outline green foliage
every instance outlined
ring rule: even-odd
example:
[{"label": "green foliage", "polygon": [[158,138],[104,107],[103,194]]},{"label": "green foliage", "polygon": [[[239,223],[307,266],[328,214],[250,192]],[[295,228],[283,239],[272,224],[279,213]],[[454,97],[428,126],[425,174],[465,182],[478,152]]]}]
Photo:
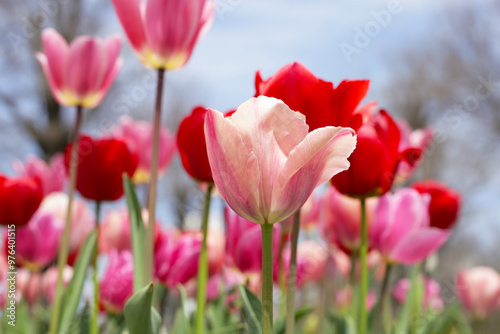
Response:
[{"label": "green foliage", "polygon": [[159,331],[161,323],[161,316],[152,305],[154,286],[152,282],[150,284],[136,292],[127,302],[124,309],[125,321],[130,334],[157,334]]}]

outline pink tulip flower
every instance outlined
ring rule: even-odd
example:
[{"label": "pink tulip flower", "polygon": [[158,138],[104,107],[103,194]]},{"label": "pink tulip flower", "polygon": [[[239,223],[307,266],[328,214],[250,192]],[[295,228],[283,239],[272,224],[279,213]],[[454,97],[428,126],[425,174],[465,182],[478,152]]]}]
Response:
[{"label": "pink tulip flower", "polygon": [[56,259],[62,232],[62,223],[57,216],[38,210],[26,225],[16,231],[16,263],[21,266],[28,268],[32,271],[39,271]]},{"label": "pink tulip flower", "polygon": [[[333,244],[337,246],[348,254],[359,249],[361,245],[361,204],[359,200],[344,195],[337,191],[335,187],[330,186],[323,197],[322,210],[322,227],[323,235]],[[377,198],[373,197],[366,200],[366,214],[368,231],[372,223],[377,202]]]},{"label": "pink tulip flower", "polygon": [[214,110],[208,110],[205,123],[205,133],[208,155],[215,183],[221,195],[235,212],[244,218],[259,224],[272,224],[282,221],[291,216],[304,204],[316,187],[326,182],[334,175],[348,168],[349,164],[347,159],[355,147],[356,139],[351,128],[327,127],[317,129],[309,133],[305,118],[301,113],[293,111],[279,99],[262,96],[251,99],[241,105],[229,118]]},{"label": "pink tulip flower", "polygon": [[[40,293],[44,300],[50,304],[51,304],[54,298],[57,283],[58,275],[58,267],[51,267],[44,273],[41,279],[40,286]],[[66,287],[71,280],[73,275],[73,268],[67,265],[63,270],[63,283]]]},{"label": "pink tulip flower", "polygon": [[[199,231],[193,232],[188,231],[180,233],[175,231],[161,231],[155,249],[155,274],[158,279],[169,288],[175,288],[177,284],[185,284],[197,275],[198,269],[199,256],[201,249],[202,235]],[[224,239],[222,233],[212,230],[208,230],[207,243],[208,266],[209,276],[217,273],[221,270],[224,259],[223,251]]]},{"label": "pink tulip flower", "polygon": [[436,251],[445,243],[452,232],[430,227],[429,226],[430,221],[428,210],[430,199],[428,195],[421,195],[416,190],[409,188],[400,188],[393,194],[387,194],[381,197],[377,206],[374,220],[371,227],[369,235],[369,242],[371,246],[379,251],[387,262],[394,263],[413,264],[424,260],[427,256]]},{"label": "pink tulip flower", "polygon": [[134,274],[133,267],[133,256],[131,252],[126,250],[118,253],[116,250],[112,250],[109,254],[109,264],[101,282],[100,283],[99,292],[101,304],[107,312],[114,313],[122,313],[126,302],[133,294],[133,278]]},{"label": "pink tulip flower", "polygon": [[[443,301],[441,298],[441,288],[439,284],[435,281],[429,278],[425,278],[425,293],[422,306],[425,309],[431,309],[435,311],[441,310],[444,306]],[[406,298],[411,286],[410,279],[404,278],[400,280],[392,291],[393,297],[397,300],[399,304],[403,304],[405,302]]]},{"label": "pink tulip flower", "polygon": [[137,56],[145,66],[168,70],[174,70],[184,66],[189,59],[196,44],[209,29],[213,21],[215,13],[215,1],[209,0],[112,0],[119,19]]},{"label": "pink tulip flower", "polygon": [[[351,257],[344,252],[337,249],[332,249],[332,257],[335,268],[339,275],[345,279],[350,279],[352,263]],[[385,262],[381,255],[378,251],[374,250],[370,250],[367,256],[367,267],[370,272],[374,271],[374,277],[376,281],[381,281],[385,274],[386,267]],[[355,275],[359,279],[361,270],[359,261],[356,262]]]},{"label": "pink tulip flower", "polygon": [[[99,253],[109,253],[112,249],[120,252],[124,250],[132,250],[130,226],[129,213],[127,209],[119,209],[117,210],[113,210],[108,213],[99,225],[99,239],[98,241]],[[148,218],[148,213],[147,209],[142,209],[142,218],[145,226],[147,226]],[[158,240],[160,232],[159,222],[157,222],[155,226],[155,245]]]},{"label": "pink tulip flower", "polygon": [[304,204],[301,209],[300,219],[300,223],[302,228],[307,231],[315,229],[320,221],[321,211],[321,201],[316,195],[312,194]]},{"label": "pink tulip flower", "polygon": [[[296,286],[300,288],[306,284],[317,282],[323,279],[326,266],[327,254],[326,246],[320,244],[316,241],[311,240],[307,240],[298,244],[297,253],[296,282]],[[288,278],[291,252],[290,246],[283,250],[282,257],[286,275]],[[275,266],[274,278],[277,283],[279,279],[278,274],[278,266]]]},{"label": "pink tulip flower", "polygon": [[459,298],[464,307],[476,318],[483,319],[489,314],[500,308],[500,274],[491,268],[487,267],[474,267],[476,268],[465,269],[458,272],[456,276],[455,287]]},{"label": "pink tulip flower", "polygon": [[[112,131],[113,135],[123,138],[126,142],[130,151],[136,153],[139,160],[139,164],[133,176],[134,183],[145,183],[149,182],[151,165],[151,150],[145,149],[152,146],[153,136],[153,128],[152,123],[141,121],[135,121],[127,116],[120,118],[120,126]],[[165,172],[177,150],[176,139],[163,125],[160,129],[159,154],[159,173]]]},{"label": "pink tulip flower", "polygon": [[119,57],[122,41],[119,36],[114,36],[104,40],[87,36],[79,36],[69,45],[60,34],[53,29],[47,28],[42,33],[42,43],[44,53],[37,52],[36,56],[42,67],[53,95],[59,104],[65,106],[79,106],[90,109],[97,107],[102,101],[124,62]]},{"label": "pink tulip flower", "polygon": [[43,274],[36,272],[32,272],[28,269],[20,268],[17,275],[16,280],[16,294],[22,298],[30,307],[40,300],[41,301],[40,285],[42,278]]},{"label": "pink tulip flower", "polygon": [[[226,237],[226,250],[227,258],[226,262],[229,267],[235,267],[244,274],[255,273],[260,273],[262,269],[262,236],[260,226],[239,216],[235,213],[229,207],[225,207]],[[280,233],[280,224],[274,225],[273,242],[273,256],[276,263],[278,257]]]},{"label": "pink tulip flower", "polygon": [[412,176],[419,165],[426,151],[432,143],[434,136],[434,131],[431,127],[416,130],[412,130],[409,124],[403,120],[398,120],[397,123],[400,133],[399,151],[404,151],[409,148],[418,149],[420,153],[415,153],[415,156],[409,157],[409,161],[403,160],[399,163],[395,178],[395,183],[400,184],[405,182]]},{"label": "pink tulip flower", "polygon": [[44,197],[51,193],[63,191],[66,182],[67,176],[64,164],[64,158],[62,154],[56,154],[51,160],[48,165],[45,161],[34,155],[27,157],[24,163],[18,160],[14,161],[13,168],[17,173],[23,176],[38,178],[41,182]]},{"label": "pink tulip flower", "polygon": [[[87,236],[93,229],[95,225],[94,223],[95,218],[91,210],[88,206],[85,201],[78,199],[74,199],[72,207],[71,225],[69,247],[70,258],[75,258],[78,251],[83,244]],[[68,198],[67,194],[57,192],[49,195],[44,199],[39,209],[39,211],[50,214],[57,217],[58,226],[62,231],[66,219],[67,205]]]},{"label": "pink tulip flower", "polygon": [[[353,295],[353,291],[352,286],[346,285],[344,288],[336,292],[335,297],[336,303],[338,308],[345,309],[351,306]],[[370,311],[376,303],[377,299],[376,294],[374,290],[369,290],[366,299],[366,309]]]}]

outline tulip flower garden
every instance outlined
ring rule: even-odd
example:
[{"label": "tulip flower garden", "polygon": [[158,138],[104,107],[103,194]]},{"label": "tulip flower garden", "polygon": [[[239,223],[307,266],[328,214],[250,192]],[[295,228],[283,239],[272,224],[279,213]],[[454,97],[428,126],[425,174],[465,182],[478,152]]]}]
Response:
[{"label": "tulip flower garden", "polygon": [[[208,33],[216,12],[214,0],[112,0],[125,37],[117,35],[103,39],[84,35],[68,42],[56,29],[48,28],[41,33],[42,46],[36,56],[54,99],[74,114],[72,138],[64,150],[48,161],[32,155],[14,164],[15,175],[0,174],[0,219],[4,251],[0,255],[0,280],[1,333],[47,333],[214,334],[218,333],[287,334],[415,333],[420,334],[473,333],[472,325],[500,309],[500,274],[489,267],[472,267],[457,272],[453,290],[458,298],[451,303],[443,298],[440,284],[433,278],[433,263],[450,236],[461,211],[462,195],[441,181],[415,178],[435,135],[432,128],[414,129],[374,102],[365,101],[370,81],[346,79],[339,83],[326,82],[300,62],[286,63],[274,74],[264,78],[259,71],[247,77],[257,90],[232,110],[217,111],[209,106],[197,106],[180,123],[176,134],[163,127],[165,74],[184,68],[199,40]],[[100,105],[123,65],[122,44],[129,43],[142,66],[156,70],[156,97],[149,121],[137,121],[126,115],[107,132],[97,137],[80,130],[86,113]],[[162,224],[156,212],[163,200],[158,194],[158,180],[169,172],[170,162],[177,158],[204,195],[197,229],[182,230]],[[224,229],[210,225],[210,212],[220,209]],[[213,198],[224,202],[223,209],[212,205]],[[120,199],[125,204],[120,207],[112,204]],[[147,189],[145,196],[138,190]]]}]

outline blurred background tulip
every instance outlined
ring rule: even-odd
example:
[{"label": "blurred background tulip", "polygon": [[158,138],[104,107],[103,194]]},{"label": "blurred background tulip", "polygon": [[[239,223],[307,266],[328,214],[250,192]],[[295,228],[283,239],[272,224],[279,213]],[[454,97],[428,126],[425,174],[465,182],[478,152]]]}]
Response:
[{"label": "blurred background tulip", "polygon": [[17,226],[21,226],[27,224],[32,216],[38,208],[43,198],[43,191],[39,179],[30,177],[17,177],[9,178],[0,174],[0,224],[5,225],[13,224]]},{"label": "blurred background tulip", "polygon": [[461,205],[461,195],[457,192],[451,189],[444,184],[433,180],[426,180],[422,181],[418,181],[412,184],[412,188],[416,189],[420,194],[429,194],[431,197],[429,208],[430,220],[430,226],[444,229],[449,229],[453,227],[458,217],[459,210]]},{"label": "blurred background tulip", "polygon": [[[71,220],[71,227],[69,241],[69,253],[68,264],[72,265],[76,259],[79,250],[82,246],[89,233],[94,229],[95,223],[95,217],[86,202],[78,198],[73,201]],[[62,230],[64,226],[64,222],[66,218],[68,195],[64,193],[56,192],[46,196],[41,204],[39,211],[50,214],[57,218],[56,222],[59,223],[59,228]]]},{"label": "blurred background tulip", "polygon": [[[152,151],[147,148],[151,147],[153,139],[153,127],[151,123],[144,121],[136,121],[126,115],[120,119],[120,123],[112,133],[114,137],[118,137],[125,140],[130,151],[138,157],[138,166],[132,178],[135,183],[145,183],[149,182],[150,176]],[[158,166],[160,174],[164,173],[168,167],[172,159],[176,152],[175,138],[165,127],[160,127],[159,159]]]},{"label": "blurred background tulip", "polygon": [[462,305],[476,318],[482,319],[496,310],[500,309],[500,274],[492,268],[486,267],[475,267],[468,269],[463,269],[457,273],[455,283],[455,288]]},{"label": "blurred background tulip", "polygon": [[57,154],[51,158],[50,163],[48,163],[36,156],[32,155],[28,156],[25,160],[24,163],[18,160],[13,163],[13,167],[18,174],[23,176],[35,178],[39,178],[43,191],[43,195],[46,196],[51,193],[63,191],[67,180],[67,174],[64,165],[64,158],[62,154]]},{"label": "blurred background tulip", "polygon": [[[138,159],[137,155],[129,150],[125,141],[119,138],[114,138],[94,139],[84,134],[81,138],[78,153],[79,156],[76,188],[80,193],[84,197],[98,202],[103,201],[113,201],[118,199],[124,195],[122,174],[125,173],[131,178],[138,167]],[[72,145],[70,143],[65,150],[65,158],[66,168],[69,169],[69,162]]]},{"label": "blurred background tulip", "polygon": [[133,295],[133,279],[134,275],[133,268],[133,254],[128,250],[119,251],[115,250],[111,250],[109,254],[109,259],[108,266],[100,283],[99,289],[100,303],[108,313],[123,313],[123,309],[128,298]]},{"label": "blurred background tulip", "polygon": [[25,267],[33,271],[38,271],[47,266],[55,260],[58,252],[63,228],[63,223],[58,217],[40,210],[34,214],[29,223],[16,231],[16,261],[18,265]]},{"label": "blurred background tulip", "polygon": [[104,40],[87,36],[79,36],[69,45],[61,35],[53,29],[48,28],[43,31],[42,36],[43,53],[37,53],[36,56],[42,67],[54,97],[61,106],[79,106],[90,109],[94,108],[100,104],[121,68],[123,62],[119,55],[122,43],[121,37],[115,36]]},{"label": "blurred background tulip", "polygon": [[[424,297],[422,301],[422,309],[430,309],[434,311],[440,311],[444,306],[443,300],[441,298],[441,288],[439,284],[435,281],[429,278],[425,277],[423,282],[424,288]],[[402,278],[396,285],[392,290],[392,294],[399,304],[402,305],[406,299],[411,286],[411,281],[407,278]]]},{"label": "blurred background tulip", "polygon": [[[350,254],[359,250],[361,243],[360,239],[361,237],[361,205],[358,199],[351,198],[340,193],[331,185],[323,195],[322,210],[322,231],[327,240],[341,249]],[[368,231],[372,223],[377,202],[377,198],[371,198],[367,200],[367,208],[366,210]]]}]

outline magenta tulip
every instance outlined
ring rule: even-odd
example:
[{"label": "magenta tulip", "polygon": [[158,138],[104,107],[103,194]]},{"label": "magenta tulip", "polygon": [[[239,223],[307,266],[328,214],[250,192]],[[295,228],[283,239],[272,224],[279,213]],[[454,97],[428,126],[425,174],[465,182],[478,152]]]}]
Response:
[{"label": "magenta tulip", "polygon": [[281,101],[274,98],[261,96],[249,100],[241,105],[231,117],[224,117],[222,113],[212,110],[207,113],[205,125],[205,134],[209,159],[215,183],[222,196],[233,210],[244,218],[259,224],[273,224],[284,220],[294,214],[306,201],[316,187],[327,181],[334,175],[348,168],[349,164],[347,159],[354,149],[356,141],[352,128],[326,127],[309,132],[304,115],[293,111]]},{"label": "magenta tulip", "polygon": [[[196,276],[198,271],[199,254],[201,250],[202,236],[200,232],[181,232],[175,231],[162,231],[155,246],[155,274],[158,279],[169,288],[175,288],[177,284],[184,284]],[[213,275],[220,271],[224,260],[223,247],[224,244],[223,235],[219,232],[209,230],[207,239],[208,259],[208,267],[209,275]]]},{"label": "magenta tulip", "polygon": [[215,1],[211,0],[112,0],[120,21],[137,56],[144,65],[155,68],[169,70],[174,70],[184,66],[189,59],[194,48],[199,39],[207,32],[213,21],[215,13]]},{"label": "magenta tulip", "polygon": [[[135,153],[138,157],[139,163],[137,168],[133,176],[134,183],[149,183],[151,166],[152,151],[146,148],[152,147],[153,137],[153,128],[152,123],[141,121],[134,121],[131,117],[125,116],[120,119],[120,125],[113,131],[113,135],[121,138],[125,140],[130,151]],[[160,126],[159,158],[158,165],[158,169],[160,173],[165,172],[177,150],[176,139],[166,128]]]},{"label": "magenta tulip", "polygon": [[[439,284],[435,281],[426,277],[425,279],[424,285],[425,289],[425,293],[422,306],[425,309],[431,309],[437,311],[441,310],[444,306],[443,301],[441,298],[441,288]],[[392,291],[392,294],[401,306],[405,302],[406,298],[411,286],[411,282],[408,278],[404,278],[400,280]]]},{"label": "magenta tulip", "polygon": [[112,250],[109,255],[109,263],[107,269],[101,282],[100,281],[99,294],[102,305],[107,312],[114,313],[121,313],[128,298],[133,295],[133,277],[134,273],[133,268],[133,254],[129,251],[116,252],[116,250]]},{"label": "magenta tulip", "polygon": [[320,222],[321,210],[321,201],[316,195],[312,194],[302,207],[300,213],[300,221],[301,227],[305,230],[314,230]]},{"label": "magenta tulip", "polygon": [[13,163],[13,167],[16,172],[21,175],[40,179],[44,197],[45,196],[53,192],[59,192],[63,190],[66,182],[67,176],[64,164],[64,158],[62,154],[56,154],[48,163],[36,156],[29,156],[25,159],[24,163],[18,160]]},{"label": "magenta tulip", "polygon": [[402,188],[397,190],[394,194],[387,194],[381,197],[377,206],[374,220],[371,227],[369,237],[369,242],[371,246],[379,251],[388,262],[393,263],[413,264],[421,261],[441,247],[442,244],[447,240],[451,233],[448,231],[430,227],[430,222],[428,210],[430,199],[429,195],[421,195],[416,190],[409,188]]},{"label": "magenta tulip", "polygon": [[496,310],[500,309],[500,274],[493,269],[488,267],[474,267],[476,268],[465,269],[458,272],[456,276],[455,286],[460,300],[465,308],[475,317],[480,319],[484,318],[489,314]]},{"label": "magenta tulip", "polygon": [[16,258],[17,264],[28,268],[32,271],[39,271],[56,259],[62,232],[62,222],[54,215],[38,210],[31,219],[28,224],[17,230],[16,237]]},{"label": "magenta tulip", "polygon": [[[226,233],[226,250],[227,258],[226,262],[229,267],[235,267],[244,274],[256,273],[260,273],[262,268],[262,238],[260,226],[239,216],[226,206],[225,211]],[[273,257],[276,261],[278,257],[280,232],[280,224],[274,225],[273,242]]]},{"label": "magenta tulip", "polygon": [[102,101],[124,62],[119,57],[122,41],[119,36],[114,36],[104,40],[87,36],[79,36],[69,45],[60,34],[53,29],[47,27],[42,34],[43,53],[37,53],[36,56],[42,67],[54,97],[59,104],[65,106],[79,106],[90,109],[97,107]]}]

